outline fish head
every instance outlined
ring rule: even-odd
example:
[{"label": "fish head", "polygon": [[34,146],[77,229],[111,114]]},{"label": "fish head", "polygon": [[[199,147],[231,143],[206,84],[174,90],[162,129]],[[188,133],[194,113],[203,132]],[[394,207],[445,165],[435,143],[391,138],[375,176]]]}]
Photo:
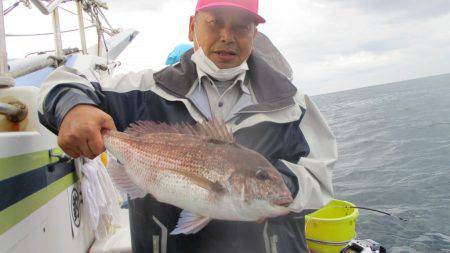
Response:
[{"label": "fish head", "polygon": [[252,209],[264,210],[267,216],[273,217],[288,213],[290,212],[288,207],[293,201],[292,195],[285,183],[280,173],[265,159],[261,155],[258,159],[248,160],[245,164],[241,164],[241,168],[236,169],[228,179],[228,184],[231,188],[232,194],[236,200],[240,201],[242,207]]}]

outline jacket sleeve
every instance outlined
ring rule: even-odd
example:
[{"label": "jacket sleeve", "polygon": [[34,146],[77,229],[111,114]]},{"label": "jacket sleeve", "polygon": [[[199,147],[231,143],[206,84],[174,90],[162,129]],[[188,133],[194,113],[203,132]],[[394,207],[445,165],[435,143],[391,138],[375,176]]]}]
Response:
[{"label": "jacket sleeve", "polygon": [[[310,150],[307,156],[301,157],[297,163],[292,163],[284,160],[280,160],[276,167],[280,170],[284,177],[289,176],[292,185],[287,184],[290,189],[296,193],[294,201],[291,205],[292,210],[299,212],[305,209],[319,209],[331,201],[333,193],[332,180],[332,169],[337,159],[337,150],[335,138],[317,107],[308,96],[304,96],[305,113],[300,123],[299,127],[307,142]],[[297,184],[291,180],[296,177]]]},{"label": "jacket sleeve", "polygon": [[112,108],[106,105],[106,101],[109,91],[125,92],[131,90],[141,90],[149,87],[142,87],[154,84],[153,76],[153,72],[148,70],[137,73],[132,73],[117,75],[100,84],[99,82],[89,81],[82,73],[75,69],[64,66],[61,66],[49,75],[42,85],[38,98],[39,108],[39,118],[42,124],[56,134],[66,114],[74,107],[81,104],[86,104],[96,106],[109,114]]}]

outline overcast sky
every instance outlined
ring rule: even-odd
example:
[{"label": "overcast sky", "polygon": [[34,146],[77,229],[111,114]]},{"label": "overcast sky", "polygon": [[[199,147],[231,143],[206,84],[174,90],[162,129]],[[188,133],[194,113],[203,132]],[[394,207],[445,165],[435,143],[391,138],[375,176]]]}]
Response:
[{"label": "overcast sky", "polygon": [[[260,0],[260,13],[268,21],[258,29],[269,36],[292,65],[294,72],[295,84],[306,93],[316,94],[445,73],[450,73],[450,0]],[[114,26],[124,28],[133,28],[141,32],[119,59],[122,63],[120,72],[135,71],[145,68],[159,69],[163,67],[167,54],[179,43],[188,42],[187,36],[189,16],[193,13],[196,0],[110,0],[107,15]],[[36,10],[28,10],[22,6],[5,17],[7,33],[44,32],[51,30],[51,17],[41,17]],[[30,52],[53,48],[51,37],[46,38],[8,38],[7,43],[9,58],[21,58]],[[62,12],[63,29],[76,28],[76,17]],[[64,35],[64,47],[78,46],[77,35]],[[5,8],[16,1],[8,0],[3,2]],[[73,3],[63,5],[74,11]],[[90,42],[94,42],[92,35]]]}]

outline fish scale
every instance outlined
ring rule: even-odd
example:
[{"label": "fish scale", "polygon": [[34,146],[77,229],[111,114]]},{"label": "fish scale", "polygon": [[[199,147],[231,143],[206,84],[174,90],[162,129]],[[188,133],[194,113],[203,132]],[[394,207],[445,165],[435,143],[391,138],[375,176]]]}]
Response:
[{"label": "fish scale", "polygon": [[[219,219],[237,221],[254,221],[286,214],[291,210],[287,207],[292,201],[292,197],[279,172],[261,155],[236,143],[226,126],[216,121],[198,123],[196,126],[182,125],[172,126],[150,122],[139,122],[133,125],[124,132],[108,131],[104,133],[105,145],[110,153],[122,164],[123,169],[116,169],[110,173],[123,173],[123,175],[114,175],[113,178],[125,177],[130,180],[119,180],[118,184],[129,181],[141,190],[151,194],[158,201],[176,206],[185,210],[181,214],[177,227],[172,233],[196,233],[212,219]],[[126,185],[120,189],[134,189],[131,185]]]},{"label": "fish scale", "polygon": [[[182,189],[174,200],[177,201],[179,197],[186,197],[182,194],[185,193],[187,186],[183,185],[188,183],[183,176],[175,173],[162,174],[167,177],[163,177],[156,170],[182,170],[205,177],[210,180],[219,180],[214,170],[208,170],[203,166],[199,166],[198,162],[201,157],[201,153],[197,152],[192,152],[186,149],[186,147],[179,147],[175,149],[172,145],[166,143],[158,145],[147,145],[141,142],[131,142],[122,146],[124,146],[135,152],[128,152],[129,157],[125,157],[124,160],[129,162],[136,174],[135,178],[139,178],[141,177],[146,179],[145,184],[141,184],[139,185],[154,186],[152,191],[154,196],[166,195],[168,189]],[[180,150],[194,155],[187,160],[186,156],[179,157]],[[166,180],[159,180],[162,182],[157,182],[155,181],[161,177]],[[147,139],[152,142],[155,136]],[[158,191],[164,188],[164,193]],[[166,152],[161,152],[162,149],[167,150]],[[163,187],[166,185],[170,185],[172,187]],[[151,170],[144,168],[152,168]],[[201,190],[201,188],[196,189]]]},{"label": "fish scale", "polygon": [[[181,169],[197,173],[210,179],[216,179],[214,178],[209,178],[210,172],[214,172],[203,167],[205,160],[203,159],[203,155],[208,147],[196,139],[182,136],[174,136],[169,141],[174,142],[178,144],[172,144],[168,141],[161,142],[159,136],[154,135],[148,137],[147,141],[153,144],[149,145],[145,144],[141,146],[139,142],[132,142],[129,144],[132,148],[132,149],[145,154],[158,154],[158,157],[162,160],[158,160],[153,157],[143,157],[144,159],[151,158],[145,161],[149,162],[151,166],[175,169]],[[169,165],[174,165],[166,167],[161,166],[161,163]],[[184,139],[182,140],[188,143],[181,143],[180,139]],[[181,166],[175,166],[178,162]]]}]

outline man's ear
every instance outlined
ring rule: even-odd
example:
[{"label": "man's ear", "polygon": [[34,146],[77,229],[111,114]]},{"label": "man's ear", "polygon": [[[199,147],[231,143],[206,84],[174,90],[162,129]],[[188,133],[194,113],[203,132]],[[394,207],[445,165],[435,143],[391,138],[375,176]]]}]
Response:
[{"label": "man's ear", "polygon": [[195,34],[194,35],[195,30],[194,32],[195,26],[195,16],[191,16],[190,18],[189,27],[189,39],[192,43],[194,40],[194,36]]}]

